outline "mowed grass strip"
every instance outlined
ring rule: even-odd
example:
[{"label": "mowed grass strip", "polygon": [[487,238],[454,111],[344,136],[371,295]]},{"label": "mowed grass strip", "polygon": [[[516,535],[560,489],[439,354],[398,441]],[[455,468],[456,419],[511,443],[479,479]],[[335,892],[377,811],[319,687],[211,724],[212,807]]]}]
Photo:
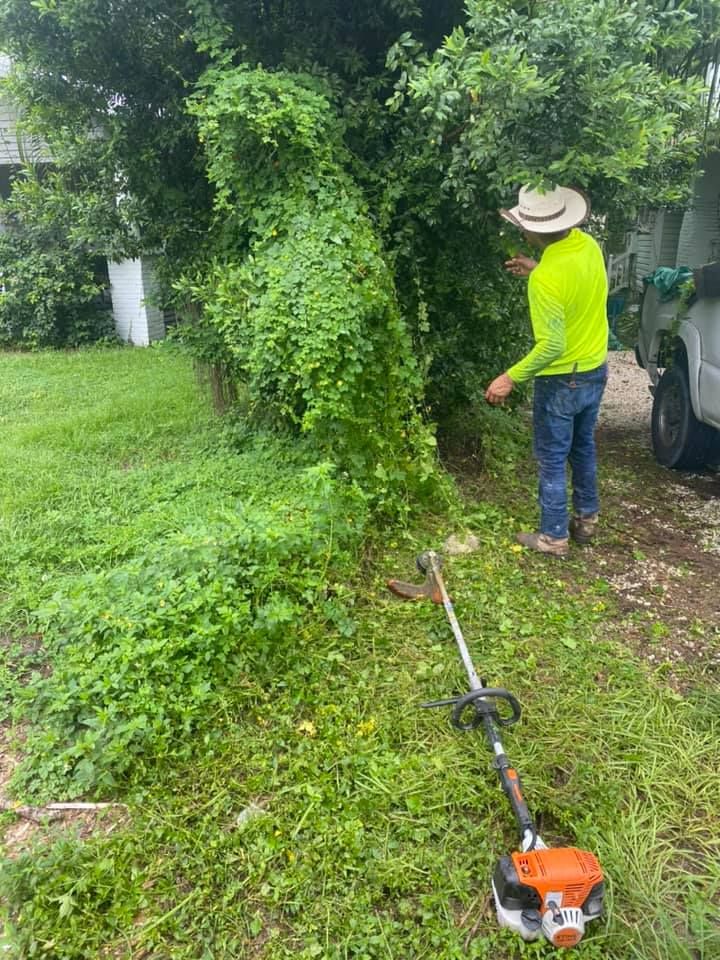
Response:
[{"label": "mowed grass strip", "polygon": [[[192,759],[159,758],[154,770],[123,786],[130,821],[114,828],[101,818],[94,834],[81,840],[59,827],[39,833],[36,847],[4,865],[1,884],[10,915],[4,942],[20,957],[229,958],[508,958],[554,955],[543,943],[529,946],[497,928],[488,895],[495,859],[516,846],[514,823],[479,734],[461,735],[451,728],[445,711],[421,711],[419,703],[466,689],[466,683],[442,609],[397,601],[383,587],[386,576],[414,577],[414,554],[441,543],[448,530],[439,522],[382,535],[372,568],[335,587],[348,613],[331,624],[311,615],[245,668],[195,733]],[[516,521],[500,501],[469,511],[468,521],[484,544],[479,554],[447,561],[446,577],[477,668],[489,683],[508,686],[524,704],[523,720],[503,737],[546,841],[582,845],[597,852],[608,876],[608,910],[572,955],[592,960],[708,960],[720,954],[714,904],[718,894],[717,729],[715,713],[666,689],[606,632],[614,610],[577,560],[573,592],[544,560],[519,556],[511,547]],[[167,389],[187,390],[184,424],[177,424],[175,465],[185,461],[190,475],[207,468],[207,438],[219,429],[195,389],[186,359],[175,355]],[[149,471],[157,467],[140,418],[135,451],[127,425],[125,457],[143,459]],[[204,482],[203,503],[225,504],[225,468]],[[140,382],[152,367],[152,352],[133,351]],[[93,562],[113,563],[114,555],[87,539]],[[51,583],[77,564],[62,557],[49,571]],[[70,482],[53,509],[73,509],[74,485]],[[108,477],[124,465],[111,457],[97,472]],[[145,486],[144,516],[153,518],[153,489]],[[38,564],[34,542],[26,542],[27,564]],[[142,547],[143,527],[130,542]],[[183,507],[170,522],[183,523]]]},{"label": "mowed grass strip", "polygon": [[210,405],[199,395],[188,359],[173,349],[132,350],[128,348],[74,352],[0,355],[0,427],[4,439],[0,448],[0,537],[4,546],[0,560],[0,590],[16,607],[23,608],[17,590],[32,592],[51,576],[91,568],[129,554],[176,523],[175,508],[163,509],[182,482],[194,486],[203,479],[202,463],[199,456],[212,419]]}]

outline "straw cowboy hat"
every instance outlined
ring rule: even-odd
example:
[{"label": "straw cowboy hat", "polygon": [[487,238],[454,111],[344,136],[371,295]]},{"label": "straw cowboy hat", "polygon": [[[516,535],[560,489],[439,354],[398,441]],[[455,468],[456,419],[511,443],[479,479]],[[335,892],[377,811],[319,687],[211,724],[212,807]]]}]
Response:
[{"label": "straw cowboy hat", "polygon": [[550,191],[533,190],[528,187],[524,187],[519,190],[518,205],[509,210],[503,209],[499,211],[503,218],[524,230],[535,233],[555,233],[569,229],[583,222],[589,214],[589,202],[583,194],[571,188],[557,187]]}]

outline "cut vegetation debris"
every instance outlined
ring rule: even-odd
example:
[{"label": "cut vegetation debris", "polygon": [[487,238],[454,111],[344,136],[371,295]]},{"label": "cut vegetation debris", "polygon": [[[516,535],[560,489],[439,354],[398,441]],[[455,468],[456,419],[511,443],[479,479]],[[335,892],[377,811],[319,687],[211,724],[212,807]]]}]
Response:
[{"label": "cut vegetation debris", "polygon": [[[400,603],[385,593],[385,576],[410,568],[419,549],[446,539],[448,518],[376,536],[371,568],[357,569],[363,504],[327,470],[309,465],[297,444],[251,438],[242,429],[213,419],[182,353],[165,349],[1,357],[4,443],[0,451],[2,482],[2,682],[14,705],[2,734],[21,764],[13,799],[58,801],[61,784],[71,799],[127,804],[129,813],[109,830],[62,823],[35,826],[0,872],[7,921],[0,948],[13,957],[47,956],[53,960],[299,958],[516,958],[550,954],[496,928],[486,878],[514,838],[502,795],[490,775],[486,751],[454,735],[445,717],[419,710],[419,703],[464,688],[462,672],[434,609]],[[509,743],[545,841],[593,849],[602,863],[608,883],[606,913],[573,954],[588,960],[707,960],[720,956],[717,679],[689,666],[681,693],[624,642],[625,613],[595,563],[614,540],[575,556],[561,573],[511,550],[514,530],[532,517],[532,497],[519,480],[480,497],[469,497],[462,528],[478,537],[480,551],[450,559],[455,607],[473,657],[524,701],[523,732]],[[623,477],[630,502],[649,482]],[[3,812],[0,821],[10,831],[15,815]],[[608,519],[622,527],[621,504]]]}]

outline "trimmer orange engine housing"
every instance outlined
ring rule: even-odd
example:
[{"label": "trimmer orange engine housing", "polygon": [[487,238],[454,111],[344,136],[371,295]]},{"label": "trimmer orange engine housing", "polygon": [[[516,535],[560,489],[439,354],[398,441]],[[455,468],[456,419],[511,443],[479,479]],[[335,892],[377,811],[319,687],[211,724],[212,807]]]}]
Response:
[{"label": "trimmer orange engine housing", "polygon": [[568,947],[576,945],[582,937],[586,921],[596,918],[602,913],[604,894],[603,872],[597,859],[592,853],[573,847],[547,848],[543,847],[502,857],[498,863],[493,880],[493,888],[500,921],[530,939],[529,934],[542,931],[556,947]]}]

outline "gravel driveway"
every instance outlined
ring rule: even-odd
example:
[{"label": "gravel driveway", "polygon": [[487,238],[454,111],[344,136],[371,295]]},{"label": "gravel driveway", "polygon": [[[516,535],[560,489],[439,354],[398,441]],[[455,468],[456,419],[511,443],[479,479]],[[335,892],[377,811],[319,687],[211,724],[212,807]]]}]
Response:
[{"label": "gravel driveway", "polygon": [[649,390],[649,379],[646,371],[638,366],[633,351],[611,352],[608,357],[609,378],[600,413],[600,426],[609,432],[642,433],[646,447],[650,442],[650,421],[652,405],[652,397]]},{"label": "gravel driveway", "polygon": [[720,682],[720,564],[720,475],[709,471],[691,473],[669,470],[658,465],[652,453],[650,425],[652,402],[647,373],[637,366],[633,352],[611,352],[609,356],[610,377],[601,409],[598,428],[603,534],[598,545],[586,554],[590,567],[611,586],[619,606],[620,618],[618,625],[623,642],[630,646],[679,690],[691,688],[698,682]]}]

